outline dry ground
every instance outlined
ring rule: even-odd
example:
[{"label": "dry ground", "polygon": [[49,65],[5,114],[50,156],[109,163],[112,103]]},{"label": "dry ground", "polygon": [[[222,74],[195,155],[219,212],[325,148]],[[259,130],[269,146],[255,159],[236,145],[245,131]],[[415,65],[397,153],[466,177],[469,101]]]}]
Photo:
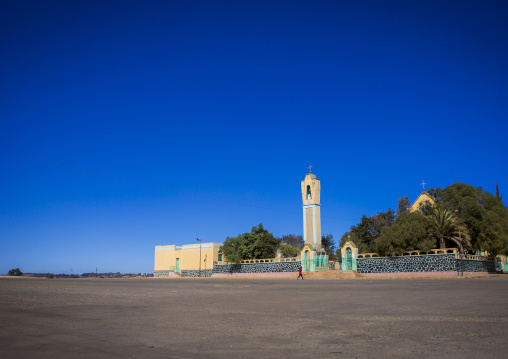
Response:
[{"label": "dry ground", "polygon": [[0,278],[0,358],[393,358],[500,358],[508,356],[508,275],[491,278],[476,279],[378,280],[340,280],[316,281],[237,279],[48,279]]}]

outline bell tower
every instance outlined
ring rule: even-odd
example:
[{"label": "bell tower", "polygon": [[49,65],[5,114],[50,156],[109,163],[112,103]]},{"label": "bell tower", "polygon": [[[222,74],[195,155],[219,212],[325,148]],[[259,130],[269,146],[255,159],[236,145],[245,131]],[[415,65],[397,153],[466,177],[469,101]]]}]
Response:
[{"label": "bell tower", "polygon": [[321,249],[321,233],[320,210],[320,181],[311,171],[312,166],[309,166],[309,173],[306,174],[305,179],[301,182],[301,186],[303,206],[303,229],[304,243],[310,245],[315,249]]}]

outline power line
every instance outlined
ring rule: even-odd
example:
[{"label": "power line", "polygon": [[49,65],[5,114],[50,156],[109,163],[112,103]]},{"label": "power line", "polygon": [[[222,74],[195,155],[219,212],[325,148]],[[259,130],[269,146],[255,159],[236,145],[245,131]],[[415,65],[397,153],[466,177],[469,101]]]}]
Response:
[{"label": "power line", "polygon": [[[110,175],[73,166],[52,161],[5,149],[0,148],[0,151],[2,151],[19,156],[67,168],[83,172],[97,175],[117,180],[153,188],[176,193],[184,195],[196,197],[242,206],[279,212],[293,214],[301,214],[296,212],[271,208],[249,204],[233,201],[213,197],[191,193],[160,186],[154,185],[132,180]],[[321,216],[321,218],[344,220],[355,220],[348,218],[339,218],[335,217]]]}]

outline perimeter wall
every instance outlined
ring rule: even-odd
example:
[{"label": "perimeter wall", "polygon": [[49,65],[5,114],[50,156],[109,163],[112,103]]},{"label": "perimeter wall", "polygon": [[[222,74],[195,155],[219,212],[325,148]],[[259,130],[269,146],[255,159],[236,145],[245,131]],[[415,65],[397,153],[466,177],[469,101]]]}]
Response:
[{"label": "perimeter wall", "polygon": [[245,273],[261,273],[284,272],[298,272],[298,269],[301,265],[301,261],[290,261],[286,262],[250,263],[226,264],[214,264],[213,270],[213,274],[222,274]]},{"label": "perimeter wall", "polygon": [[418,255],[368,258],[357,258],[357,269],[358,273],[386,273],[409,272],[426,272],[449,271],[460,271],[462,266],[464,272],[495,272],[495,266],[494,261],[465,259],[456,258],[456,254],[432,254],[430,255]]}]

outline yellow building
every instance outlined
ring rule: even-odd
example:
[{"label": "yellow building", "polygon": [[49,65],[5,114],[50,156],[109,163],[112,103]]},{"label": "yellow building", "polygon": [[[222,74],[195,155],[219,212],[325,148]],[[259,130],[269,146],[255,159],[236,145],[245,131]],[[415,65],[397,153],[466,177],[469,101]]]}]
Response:
[{"label": "yellow building", "polygon": [[221,243],[212,242],[208,243],[198,243],[179,246],[173,245],[160,245],[155,247],[154,272],[154,277],[167,277],[173,275],[184,275],[188,277],[207,276],[211,276],[213,267],[213,262],[222,261],[222,254],[220,250]]}]

